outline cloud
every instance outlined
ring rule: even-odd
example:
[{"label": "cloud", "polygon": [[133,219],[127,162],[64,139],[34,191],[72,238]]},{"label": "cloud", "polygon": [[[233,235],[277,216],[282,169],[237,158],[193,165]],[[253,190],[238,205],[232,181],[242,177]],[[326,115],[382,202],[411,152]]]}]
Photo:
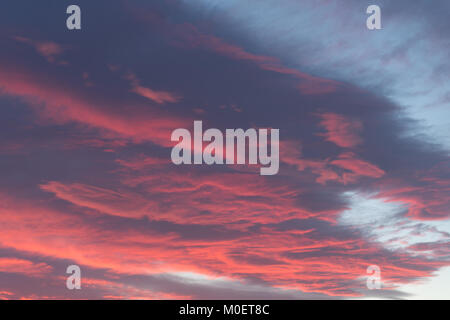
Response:
[{"label": "cloud", "polygon": [[171,163],[171,160],[170,160],[166,158],[159,158],[146,156],[142,154],[139,154],[139,155],[131,159],[118,159],[115,161],[125,168],[129,169],[138,170],[142,170],[150,166],[163,165],[167,165]]},{"label": "cloud", "polygon": [[137,141],[151,141],[157,144],[170,145],[170,134],[174,128],[183,127],[187,121],[167,114],[165,115],[159,111],[141,107],[129,108],[134,111],[125,116],[120,113],[122,106],[112,100],[98,104],[98,98],[84,95],[74,90],[66,90],[58,84],[39,81],[40,75],[5,67],[0,72],[0,88],[7,94],[21,97],[32,105],[43,120],[61,124],[76,122],[94,128],[105,130],[114,133],[120,137]]},{"label": "cloud", "polygon": [[14,293],[13,293],[9,291],[0,291],[0,300],[7,300],[13,296],[14,296]]},{"label": "cloud", "polygon": [[[404,112],[410,117],[419,121],[424,126],[412,126],[408,132],[414,135],[421,133],[428,142],[434,141],[449,149],[448,104],[444,102],[448,92],[448,60],[445,54],[448,50],[448,33],[441,31],[449,28],[447,16],[443,13],[448,11],[449,4],[443,0],[435,1],[433,5],[425,0],[420,0],[412,7],[404,0],[393,3],[381,1],[383,32],[370,32],[365,25],[366,11],[368,4],[360,1],[332,2],[307,0],[300,2],[271,0],[242,2],[237,1],[195,0],[193,1],[182,1],[187,10],[195,10],[199,19],[218,22],[214,24],[217,29],[239,30],[239,38],[250,39],[254,46],[266,48],[266,54],[274,55],[298,69],[305,70],[317,76],[345,82],[377,93],[404,107]],[[317,21],[327,21],[319,25]],[[433,57],[428,54],[435,51]],[[266,12],[262,15],[255,12]]]},{"label": "cloud", "polygon": [[[450,214],[447,209],[450,202],[450,198],[448,195],[448,189],[449,183],[448,179],[440,180],[441,179],[436,180],[432,179],[425,179],[420,182],[413,182],[410,186],[399,185],[398,182],[391,182],[391,184],[382,184],[382,192],[380,193],[380,197],[384,197],[390,201],[401,203],[408,207],[407,214],[411,219],[428,220],[447,220]],[[443,170],[441,174],[445,176],[447,172]]]},{"label": "cloud", "polygon": [[202,32],[195,26],[190,23],[175,24],[167,22],[166,19],[151,12],[142,11],[138,12],[132,10],[135,16],[144,21],[157,25],[170,40],[168,41],[173,45],[190,49],[194,49],[198,48],[215,52],[231,59],[247,61],[254,64],[263,70],[269,71],[291,76],[301,82],[296,86],[303,94],[308,95],[323,94],[335,92],[338,87],[338,82],[328,79],[313,76],[309,74],[299,71],[298,69],[286,67],[278,58],[269,56],[255,54],[247,51],[243,48],[231,43],[229,43],[219,37]]},{"label": "cloud", "polygon": [[31,261],[16,258],[12,257],[2,257],[0,260],[0,272],[11,273],[17,273],[26,275],[32,277],[40,277],[52,271],[52,267],[44,263],[35,263]]},{"label": "cloud", "polygon": [[141,86],[140,83],[135,74],[129,73],[126,77],[131,83],[132,87],[131,91],[148,99],[159,104],[170,103],[174,103],[180,101],[181,97],[175,94],[169,92],[163,91],[156,91],[146,87]]},{"label": "cloud", "polygon": [[[105,15],[105,24],[93,24],[84,36],[71,38],[71,52],[54,53],[55,60],[63,54],[71,62],[64,68],[42,62],[34,47],[3,38],[0,54],[0,115],[2,155],[0,159],[0,255],[37,265],[44,263],[54,269],[37,279],[22,273],[0,272],[5,297],[24,298],[284,298],[338,298],[370,296],[365,281],[367,265],[378,264],[388,287],[379,294],[384,297],[406,297],[396,286],[434,276],[436,270],[448,264],[446,223],[448,216],[448,154],[432,144],[404,133],[418,123],[402,116],[402,108],[378,90],[369,91],[329,79],[323,55],[345,53],[346,43],[325,45],[325,52],[310,46],[309,41],[289,42],[301,45],[305,53],[298,55],[299,68],[267,42],[263,47],[255,43],[261,29],[248,38],[240,28],[223,27],[223,19],[207,19],[172,3],[110,4],[106,13],[103,1],[95,1],[89,11]],[[170,133],[177,128],[188,128],[200,117],[209,128],[280,128],[280,174],[262,178],[252,166],[174,166],[170,160]],[[64,269],[70,264],[81,265],[87,285],[78,293],[66,291]],[[65,30],[41,28],[46,39],[66,38]],[[149,89],[147,99],[132,90],[139,87]],[[298,22],[315,27],[314,21],[335,21],[329,18]],[[349,64],[335,64],[331,70],[348,70]],[[350,193],[372,195],[361,199],[346,196]],[[264,25],[276,30],[283,21]],[[271,40],[288,39],[290,31]],[[325,39],[310,29],[311,38]],[[95,86],[87,86],[87,81],[95,81]],[[125,70],[134,77],[123,77]],[[234,1],[221,2],[227,7]]]},{"label": "cloud", "polygon": [[328,141],[332,142],[341,147],[345,148],[349,148],[354,147],[362,143],[362,141],[359,134],[363,127],[361,122],[357,120],[350,120],[344,116],[333,113],[326,113],[318,115],[322,119],[320,125],[327,130],[327,133],[322,134],[326,139]]},{"label": "cloud", "polygon": [[57,58],[65,51],[63,46],[51,41],[37,41],[24,37],[17,36],[13,37],[16,41],[30,45],[42,56],[50,63],[66,64],[68,63]]},{"label": "cloud", "polygon": [[355,153],[349,152],[339,154],[336,158],[329,158],[322,160],[312,159],[308,159],[302,156],[300,149],[301,144],[294,141],[286,141],[281,144],[281,157],[283,162],[291,166],[295,166],[298,171],[310,170],[313,174],[317,175],[316,182],[321,184],[325,184],[329,181],[333,181],[345,184],[352,184],[364,177],[368,177],[376,179],[384,176],[386,172],[377,167],[377,166],[359,158]]},{"label": "cloud", "polygon": [[356,159],[354,153],[345,153],[340,155],[338,159],[330,162],[331,164],[344,169],[348,170],[352,172],[358,176],[366,176],[375,178],[379,178],[385,175],[385,172],[376,166],[365,161],[364,160]]}]

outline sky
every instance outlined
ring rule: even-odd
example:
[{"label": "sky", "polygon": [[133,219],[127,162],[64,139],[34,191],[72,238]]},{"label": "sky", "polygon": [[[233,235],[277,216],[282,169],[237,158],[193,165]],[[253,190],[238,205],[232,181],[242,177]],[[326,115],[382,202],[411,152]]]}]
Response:
[{"label": "sky", "polygon": [[[145,0],[89,1],[14,0],[0,3],[0,299],[450,299],[450,285],[450,26],[448,1],[310,0]],[[173,165],[171,133],[178,128],[192,130],[195,119],[203,122],[203,128],[279,128],[279,173],[268,176],[260,175],[258,165]],[[81,8],[81,30],[66,29],[66,8],[74,3]],[[368,30],[366,8],[374,3],[381,8],[382,30]],[[70,264],[81,268],[81,289],[69,290],[66,286]],[[380,270],[381,289],[369,290],[367,267],[376,265]]]}]

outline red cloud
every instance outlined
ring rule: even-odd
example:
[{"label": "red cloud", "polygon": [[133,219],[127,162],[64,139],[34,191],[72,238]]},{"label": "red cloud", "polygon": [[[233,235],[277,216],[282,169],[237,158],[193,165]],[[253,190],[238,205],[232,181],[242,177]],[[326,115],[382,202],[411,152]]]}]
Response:
[{"label": "red cloud", "polygon": [[123,106],[112,100],[103,102],[104,106],[100,105],[94,97],[88,97],[74,90],[68,90],[57,84],[42,82],[40,76],[3,67],[0,70],[0,88],[7,94],[23,97],[32,105],[42,118],[61,124],[75,122],[112,133],[135,142],[144,141],[151,141],[156,144],[171,147],[170,136],[174,128],[185,127],[193,121],[186,119],[182,119],[157,109],[134,107],[130,106],[127,113],[120,112]]},{"label": "red cloud", "polygon": [[28,260],[11,257],[4,258],[0,258],[0,272],[13,273],[17,273],[22,274],[33,277],[40,277],[52,271],[52,267],[44,263],[36,263]]},{"label": "red cloud", "polygon": [[[137,275],[174,272],[194,272],[205,275],[226,277],[237,280],[248,277],[257,277],[274,287],[299,289],[305,292],[320,292],[331,296],[356,295],[353,290],[358,279],[364,275],[368,264],[375,263],[383,267],[383,278],[398,283],[416,277],[430,276],[435,269],[445,263],[426,261],[396,252],[394,260],[384,256],[378,247],[350,234],[344,237],[337,232],[322,233],[314,226],[308,226],[308,219],[286,224],[287,229],[278,229],[277,224],[300,215],[291,213],[292,207],[286,193],[283,201],[273,201],[278,198],[277,193],[271,195],[273,199],[264,198],[265,190],[254,189],[246,197],[260,193],[259,201],[270,207],[270,214],[277,215],[276,219],[257,215],[258,211],[248,211],[251,205],[248,201],[230,202],[225,192],[225,199],[218,198],[210,204],[203,220],[205,224],[220,224],[228,219],[227,227],[235,231],[244,231],[238,236],[220,239],[200,238],[181,236],[176,229],[169,231],[122,227],[109,229],[105,219],[95,223],[89,222],[83,214],[86,203],[73,202],[78,215],[43,207],[41,202],[25,203],[3,196],[0,203],[0,241],[3,245],[21,252],[31,252],[35,255],[57,259],[68,259],[82,265],[97,269],[107,269],[116,274]],[[105,280],[101,283],[88,281],[88,285],[108,290],[110,296],[137,297],[164,297],[164,292],[154,294],[148,291],[121,290],[120,280],[115,281],[117,285],[102,284]],[[7,260],[3,263],[7,271],[18,265],[22,271],[27,272],[28,262]],[[94,189],[102,195],[96,202],[114,201],[120,194]],[[230,185],[230,180],[217,185],[234,193],[237,200],[242,189],[234,191],[238,184]],[[190,206],[189,200],[192,195],[187,185],[174,193],[185,193],[184,200],[180,205]],[[192,208],[183,212],[183,227],[188,228],[189,215],[204,208]],[[174,204],[181,199],[176,197],[159,199]],[[81,188],[77,186],[64,192],[78,193]],[[163,186],[161,190],[170,195],[170,190]],[[200,185],[200,195],[207,196],[203,190]],[[140,224],[144,224],[146,220],[135,220]],[[366,284],[362,282],[355,286],[362,287]],[[227,215],[228,205],[233,207]],[[211,179],[211,186],[218,184]],[[256,200],[253,209],[258,210]],[[196,236],[205,236],[203,231]],[[71,199],[77,198],[75,193]],[[105,193],[110,197],[104,198]]]},{"label": "red cloud", "polygon": [[385,172],[376,166],[361,159],[357,159],[353,153],[345,153],[340,155],[338,159],[330,162],[330,164],[337,166],[350,171],[358,176],[363,176],[375,178],[379,178],[383,176]]},{"label": "red cloud", "polygon": [[[181,224],[188,223],[211,224],[211,217],[203,212],[212,212],[215,223],[232,223],[236,218],[235,212],[239,212],[240,218],[267,223],[276,221],[283,215],[294,215],[305,218],[311,216],[308,211],[297,207],[293,197],[296,193],[290,190],[288,186],[278,185],[269,185],[254,174],[241,173],[198,175],[187,172],[180,174],[168,172],[167,168],[175,168],[170,163],[158,169],[153,166],[145,166],[137,172],[134,164],[130,166],[126,163],[124,169],[132,171],[122,173],[123,185],[115,190],[81,184],[64,184],[57,182],[50,182],[41,186],[41,189],[52,193],[59,198],[70,202],[78,206],[93,209],[99,212],[116,216],[140,218],[144,216],[158,220],[162,219]],[[170,205],[171,211],[164,210],[163,203]],[[144,190],[145,194],[154,196],[142,196],[142,191],[136,193],[136,190]],[[144,174],[144,168],[148,168],[151,172]],[[220,198],[214,197],[214,194],[220,194]],[[264,201],[259,200],[263,197]]]},{"label": "red cloud", "polygon": [[66,185],[56,182],[51,182],[40,186],[42,190],[53,193],[59,198],[70,202],[78,206],[93,209],[99,212],[114,215],[126,217],[142,217],[152,212],[149,209],[149,205],[156,202],[147,201],[136,193],[124,192],[126,191],[119,192],[104,188],[75,183],[73,184]]},{"label": "red cloud", "polygon": [[322,119],[320,125],[326,129],[328,133],[320,134],[326,138],[326,140],[332,142],[337,145],[341,147],[348,148],[354,147],[362,143],[362,139],[360,138],[359,134],[363,127],[361,122],[357,120],[353,120],[349,119],[344,116],[333,113],[325,113],[319,115]]},{"label": "red cloud", "polygon": [[[333,223],[339,209],[310,212],[298,198],[311,186],[289,177],[267,179],[244,171],[231,171],[212,172],[203,168],[175,168],[169,161],[143,156],[115,162],[122,168],[111,173],[111,181],[93,186],[88,182],[58,181],[40,182],[46,197],[13,197],[0,194],[0,243],[2,247],[47,259],[69,260],[102,272],[107,269],[118,281],[86,278],[87,287],[109,291],[104,297],[178,298],[185,295],[139,289],[120,283],[121,276],[182,272],[196,272],[203,275],[220,276],[235,280],[255,278],[265,281],[267,286],[299,289],[306,292],[319,292],[332,296],[351,296],[366,284],[360,280],[369,264],[379,264],[383,271],[383,279],[398,283],[409,281],[413,278],[430,276],[439,266],[448,265],[448,261],[432,261],[402,252],[388,252],[349,230],[342,230]],[[13,67],[1,67],[0,72],[0,85],[6,93],[27,99],[39,114],[60,124],[75,123],[99,130],[101,135],[112,139],[110,143],[95,140],[79,141],[90,146],[119,147],[132,142],[150,141],[166,147],[172,129],[191,125],[193,121],[161,112],[152,106],[123,108],[119,103],[81,94],[68,86],[45,82],[49,78],[21,71]],[[385,171],[352,153],[320,159],[303,159],[297,142],[282,144],[281,162],[303,174],[309,169],[312,174],[311,184],[332,181],[346,184],[355,182],[362,177],[384,180]],[[302,91],[311,94],[333,90],[333,82],[312,78],[294,69],[285,68],[276,59],[251,54],[242,49],[188,27],[187,36],[180,27],[182,45],[188,44],[217,52],[233,59],[250,61],[262,69],[290,75],[300,80]],[[411,188],[385,188],[383,197],[396,201],[405,201],[411,205],[410,216],[421,218],[426,215],[443,217],[448,211],[448,181],[427,175],[424,179],[428,184]],[[360,145],[361,122],[332,113],[321,115],[326,139],[341,147],[350,148]],[[17,258],[0,258],[0,272],[16,271],[32,276],[29,265],[45,274],[48,265]],[[157,103],[174,101],[172,95],[161,95],[161,91],[145,91],[147,98]],[[50,46],[44,52],[58,54]],[[53,196],[63,201],[46,201]],[[423,245],[409,250],[423,250]]]},{"label": "red cloud", "polygon": [[442,220],[450,218],[449,206],[450,208],[450,182],[448,179],[438,178],[422,173],[424,177],[420,177],[419,181],[412,181],[410,185],[406,186],[404,181],[397,179],[387,179],[378,183],[381,190],[379,197],[389,199],[389,201],[404,203],[408,209],[407,214],[409,218],[420,220]]},{"label": "red cloud", "polygon": [[117,163],[126,168],[136,170],[142,170],[150,166],[161,165],[167,165],[171,163],[171,160],[166,158],[158,158],[145,156],[141,154],[141,155],[132,159],[126,159],[128,160],[120,159],[116,160]]},{"label": "red cloud", "polygon": [[8,300],[14,297],[14,293],[13,293],[9,291],[3,291],[5,290],[1,291],[0,292],[0,300]]},{"label": "red cloud", "polygon": [[324,185],[328,181],[333,181],[345,184],[354,183],[358,181],[361,177],[380,178],[385,175],[385,171],[370,163],[357,157],[357,155],[351,152],[344,153],[338,156],[338,158],[333,160],[329,158],[321,160],[313,159],[307,159],[302,156],[300,149],[301,144],[299,142],[291,141],[285,141],[280,144],[280,159],[285,163],[296,167],[300,172],[308,169],[319,177],[315,181]]},{"label": "red cloud", "polygon": [[[39,54],[46,58],[48,62],[56,62],[57,57],[62,54],[64,50],[62,46],[54,42],[50,41],[36,41],[28,38],[22,37],[13,37],[16,41],[20,42],[25,43],[32,46]],[[66,64],[66,62],[62,61],[58,61],[59,64]]]},{"label": "red cloud", "polygon": [[131,82],[132,86],[131,91],[141,96],[146,98],[159,104],[163,104],[167,102],[172,103],[178,102],[182,98],[178,95],[165,91],[157,91],[140,85],[140,82],[135,74],[130,73],[125,77]]},{"label": "red cloud", "polygon": [[178,97],[168,92],[162,91],[155,91],[149,88],[144,87],[140,86],[135,86],[137,87],[132,88],[132,91],[148,99],[160,104],[167,102],[176,102],[180,99]]}]

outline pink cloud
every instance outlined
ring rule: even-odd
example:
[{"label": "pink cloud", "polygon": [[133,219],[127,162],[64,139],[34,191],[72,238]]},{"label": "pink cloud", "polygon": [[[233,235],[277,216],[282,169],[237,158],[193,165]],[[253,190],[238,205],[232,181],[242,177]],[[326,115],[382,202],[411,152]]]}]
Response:
[{"label": "pink cloud", "polygon": [[42,120],[62,124],[76,122],[94,128],[103,130],[102,134],[109,138],[114,134],[118,137],[131,140],[135,142],[144,141],[151,141],[156,144],[166,146],[171,146],[170,135],[175,128],[186,127],[189,123],[193,123],[189,119],[178,117],[157,109],[128,106],[128,111],[125,115],[122,111],[123,106],[112,100],[101,102],[108,105],[101,106],[96,99],[76,91],[60,87],[60,83],[51,83],[40,81],[40,76],[3,66],[0,70],[0,87],[6,94],[23,97],[35,110],[40,116]]},{"label": "pink cloud", "polygon": [[319,114],[322,120],[319,124],[328,131],[321,135],[325,137],[327,141],[332,142],[337,145],[344,148],[351,148],[356,146],[362,143],[362,139],[359,135],[362,130],[363,126],[361,121],[357,120],[353,120],[348,118],[344,116],[333,113],[326,113],[322,114]]},{"label": "pink cloud", "polygon": [[[69,201],[75,206],[77,215],[45,207],[43,202],[19,201],[1,194],[0,241],[3,245],[21,252],[31,252],[36,255],[74,261],[78,264],[98,269],[106,269],[118,275],[157,274],[171,272],[193,272],[208,276],[220,276],[238,280],[242,277],[256,275],[271,286],[301,290],[305,292],[320,292],[331,296],[356,295],[351,284],[365,274],[368,256],[378,257],[376,263],[383,266],[383,277],[387,280],[405,281],[409,277],[424,277],[432,275],[432,268],[442,266],[444,262],[431,262],[398,253],[395,260],[380,255],[379,248],[358,237],[339,237],[337,233],[321,234],[314,228],[278,230],[269,224],[276,224],[287,219],[301,218],[301,212],[291,212],[298,204],[291,202],[292,190],[285,186],[275,187],[275,192],[270,193],[268,187],[254,179],[254,188],[245,189],[242,178],[237,181],[231,176],[225,180],[226,176],[205,178],[178,176],[169,179],[174,181],[165,185],[145,183],[150,193],[158,193],[158,200],[175,205],[169,214],[179,215],[179,224],[187,227],[193,220],[196,211],[208,210],[208,214],[197,220],[207,225],[225,225],[235,231],[243,231],[241,236],[221,239],[183,238],[173,232],[162,232],[125,228],[108,229],[104,223],[90,224],[83,215],[87,206],[114,214],[113,207],[116,211],[125,210],[124,203],[132,204],[126,193],[79,185],[64,185],[60,183],[50,183],[47,188],[57,192],[60,197]],[[123,289],[119,279],[113,283],[107,279],[88,279],[87,286],[108,291],[104,296],[139,297],[167,297],[165,293],[159,293],[127,287]],[[28,273],[30,263],[14,260],[3,260],[3,270],[18,269]],[[210,197],[217,187],[221,189],[221,197]],[[171,217],[163,211],[157,214],[158,218]],[[255,201],[242,200],[243,195],[247,198],[256,197]],[[200,200],[206,197],[212,199],[211,204]],[[156,182],[167,181],[167,176],[163,176]],[[260,224],[257,229],[248,228]],[[128,207],[128,213],[135,209]],[[178,185],[178,190],[170,190]],[[145,220],[135,220],[141,224]],[[195,189],[197,180],[200,185]],[[110,207],[105,206],[110,201]],[[198,198],[191,199],[197,194]],[[184,205],[185,211],[180,210]],[[267,262],[262,264],[258,260]]]},{"label": "pink cloud", "polygon": [[8,300],[13,298],[14,297],[14,293],[9,291],[1,290],[0,291],[0,300]]},{"label": "pink cloud", "polygon": [[53,193],[59,198],[70,202],[78,206],[93,209],[99,212],[118,216],[131,217],[135,217],[139,218],[148,214],[151,210],[147,210],[151,202],[146,200],[138,194],[124,191],[116,191],[109,189],[77,183],[71,184],[64,184],[56,182],[49,182],[40,186],[42,190]]},{"label": "pink cloud", "polygon": [[307,169],[318,176],[316,182],[323,184],[329,181],[334,181],[344,184],[355,183],[362,177],[368,177],[376,179],[383,177],[386,172],[375,165],[359,158],[356,154],[349,152],[341,154],[335,159],[330,158],[322,159],[307,159],[302,156],[300,142],[290,141],[283,141],[280,145],[280,156],[282,161],[287,164],[296,167],[298,171],[303,171]]},{"label": "pink cloud", "polygon": [[389,201],[403,203],[407,208],[407,216],[412,219],[419,220],[444,220],[450,218],[450,213],[448,209],[450,205],[450,181],[439,178],[435,179],[422,173],[425,177],[422,179],[422,183],[409,186],[405,186],[405,182],[397,179],[385,179],[378,184],[382,191],[378,194],[380,198],[385,198]]},{"label": "pink cloud", "polygon": [[158,165],[167,165],[171,163],[170,159],[162,158],[149,157],[147,156],[141,155],[132,159],[119,159],[115,161],[124,167],[135,170],[141,170],[146,168],[146,167]]},{"label": "pink cloud", "polygon": [[17,273],[22,274],[33,277],[40,277],[52,271],[52,267],[44,263],[36,263],[28,260],[11,257],[7,257],[3,258],[0,258],[0,272],[13,273]]},{"label": "pink cloud", "polygon": [[64,48],[60,45],[54,42],[50,41],[38,41],[23,37],[16,36],[14,38],[16,41],[30,45],[42,56],[49,62],[54,63],[52,62],[57,62],[60,64],[67,64],[63,61],[57,61],[57,57],[61,55],[64,51]]},{"label": "pink cloud", "polygon": [[159,104],[170,103],[174,103],[180,101],[181,97],[179,95],[165,91],[159,91],[148,88],[141,85],[139,80],[135,74],[129,73],[126,77],[131,83],[132,87],[131,91],[141,96]]},{"label": "pink cloud", "polygon": [[347,170],[359,176],[363,176],[375,178],[379,178],[385,175],[384,171],[376,166],[366,161],[356,158],[355,154],[348,152],[350,153],[345,153],[340,155],[338,159],[330,162],[333,165]]}]

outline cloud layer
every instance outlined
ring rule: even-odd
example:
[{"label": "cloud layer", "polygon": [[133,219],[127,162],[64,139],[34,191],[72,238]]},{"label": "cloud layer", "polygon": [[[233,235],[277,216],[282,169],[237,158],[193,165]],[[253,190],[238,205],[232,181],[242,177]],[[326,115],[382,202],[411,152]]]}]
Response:
[{"label": "cloud layer", "polygon": [[[172,299],[187,298],[320,299],[374,296],[366,287],[366,267],[376,264],[382,269],[383,290],[375,294],[391,298],[409,297],[400,286],[432,277],[437,270],[448,265],[450,170],[447,149],[419,132],[424,123],[405,115],[401,89],[421,84],[401,74],[401,54],[390,47],[378,58],[366,55],[364,44],[351,47],[336,35],[324,44],[326,32],[354,9],[350,1],[337,10],[332,2],[304,2],[301,17],[314,26],[314,31],[288,32],[292,16],[286,12],[294,6],[291,1],[257,1],[264,12],[276,12],[278,24],[266,35],[276,34],[274,45],[263,44],[266,19],[275,18],[275,13],[261,17],[240,2],[168,1],[119,1],[115,3],[81,1],[80,6],[88,14],[79,33],[67,32],[56,17],[65,12],[63,3],[38,10],[35,18],[23,14],[20,3],[0,4],[0,126],[0,299],[52,298],[123,298]],[[263,178],[255,166],[175,166],[170,162],[171,132],[178,128],[192,128],[193,120],[200,120],[209,128],[280,128],[280,174]],[[65,289],[66,266],[77,263],[83,270],[82,290],[76,292]],[[431,40],[440,48],[449,38],[430,22]],[[407,12],[401,17],[391,16],[385,30],[405,19],[407,24],[415,12]],[[374,83],[371,72],[380,64],[390,72]],[[424,67],[435,68],[445,62],[437,58],[420,60]],[[374,42],[404,41],[384,32]],[[291,55],[302,47],[303,52],[293,64]],[[424,53],[418,48],[407,53],[413,57]],[[294,38],[296,44],[290,51],[285,44]],[[438,89],[425,97],[440,97]],[[352,38],[364,31],[347,31]],[[239,18],[251,12],[245,24]],[[102,14],[103,22],[90,18]],[[41,22],[37,17],[53,17]],[[324,25],[318,17],[328,17]],[[386,12],[396,9],[386,5]]]}]

